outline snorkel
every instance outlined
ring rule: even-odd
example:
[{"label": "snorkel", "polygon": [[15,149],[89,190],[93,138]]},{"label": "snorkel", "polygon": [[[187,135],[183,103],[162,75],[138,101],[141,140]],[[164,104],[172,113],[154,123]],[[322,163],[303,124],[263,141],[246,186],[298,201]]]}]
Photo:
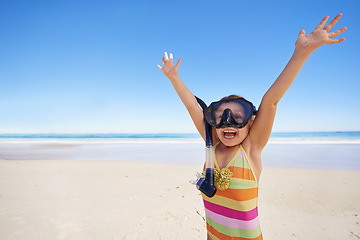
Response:
[{"label": "snorkel", "polygon": [[[214,160],[213,143],[210,123],[209,125],[207,121],[205,121],[205,132],[206,154],[205,174],[205,178],[203,177],[197,178],[199,179],[195,182],[197,189],[201,191],[203,193],[208,197],[212,198],[215,194],[217,189],[215,188],[214,183]],[[195,96],[196,99],[199,104],[203,110],[204,112],[207,107],[205,103],[202,100]]]}]

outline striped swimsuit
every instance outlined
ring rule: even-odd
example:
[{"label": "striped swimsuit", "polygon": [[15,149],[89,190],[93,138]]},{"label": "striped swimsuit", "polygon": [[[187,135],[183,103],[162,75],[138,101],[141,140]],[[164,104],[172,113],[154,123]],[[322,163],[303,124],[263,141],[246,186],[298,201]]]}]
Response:
[{"label": "striped swimsuit", "polygon": [[[258,214],[258,183],[247,157],[246,153],[241,145],[239,149],[226,167],[233,173],[233,177],[230,181],[229,189],[221,190],[217,189],[216,196],[209,198],[202,193],[205,208],[207,232],[213,240],[225,240],[229,239],[240,240],[259,240],[263,239],[259,223]],[[215,157],[215,167],[220,170],[220,169]]]}]

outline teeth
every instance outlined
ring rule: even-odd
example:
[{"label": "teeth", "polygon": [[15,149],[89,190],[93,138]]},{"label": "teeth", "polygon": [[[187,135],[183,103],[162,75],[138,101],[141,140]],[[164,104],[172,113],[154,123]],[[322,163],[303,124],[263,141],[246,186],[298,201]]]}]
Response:
[{"label": "teeth", "polygon": [[224,130],[224,137],[227,139],[231,139],[235,138],[236,132],[237,131],[231,130]]}]

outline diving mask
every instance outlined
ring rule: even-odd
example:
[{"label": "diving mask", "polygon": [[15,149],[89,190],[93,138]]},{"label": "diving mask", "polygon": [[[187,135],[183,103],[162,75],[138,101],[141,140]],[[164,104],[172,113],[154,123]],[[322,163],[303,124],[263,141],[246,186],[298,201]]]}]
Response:
[{"label": "diving mask", "polygon": [[253,115],[256,115],[257,112],[255,107],[252,103],[241,97],[234,98],[226,99],[211,103],[209,107],[204,111],[206,121],[212,126],[216,128],[224,128],[229,127],[240,128],[244,128]]}]

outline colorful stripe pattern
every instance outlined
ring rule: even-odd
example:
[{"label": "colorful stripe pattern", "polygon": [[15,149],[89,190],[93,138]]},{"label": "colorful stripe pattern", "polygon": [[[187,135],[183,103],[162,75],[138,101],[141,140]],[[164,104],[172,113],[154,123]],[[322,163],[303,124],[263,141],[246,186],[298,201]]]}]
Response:
[{"label": "colorful stripe pattern", "polygon": [[[222,191],[218,189],[215,196],[209,199],[206,195],[202,194],[205,210],[207,226],[207,231],[210,237],[214,240],[259,240],[263,239],[259,223],[257,206],[258,204],[258,183],[252,169],[245,151],[241,145],[238,151],[226,167],[233,173],[233,178],[230,182],[229,188]],[[215,157],[215,167],[219,170],[219,166]]]}]

